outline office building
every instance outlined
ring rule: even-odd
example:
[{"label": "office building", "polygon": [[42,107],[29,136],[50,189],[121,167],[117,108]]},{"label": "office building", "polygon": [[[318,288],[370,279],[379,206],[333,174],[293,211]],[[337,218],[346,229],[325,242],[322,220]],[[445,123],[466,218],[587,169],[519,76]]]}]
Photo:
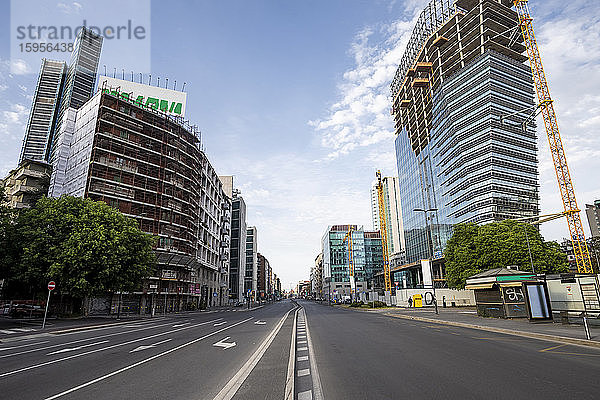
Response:
[{"label": "office building", "polygon": [[258,266],[257,255],[257,231],[256,227],[247,227],[246,244],[245,263],[244,286],[244,293],[250,292],[256,299]]},{"label": "office building", "polygon": [[260,253],[257,253],[257,265],[258,269],[257,274],[258,277],[257,282],[257,299],[267,299],[269,294],[269,281],[268,283],[269,276],[270,264],[268,260],[265,256]]},{"label": "office building", "polygon": [[64,82],[55,124],[52,130],[49,140],[49,152],[47,158],[53,168],[50,184],[49,195],[57,198],[64,193],[65,172],[75,121],[77,110],[91,98],[94,93],[98,64],[102,46],[103,38],[84,28],[78,34],[75,40],[74,47]]},{"label": "office building", "polygon": [[[323,286],[323,294],[326,299],[339,300],[347,296],[360,297],[369,287],[367,283],[373,276],[381,272],[383,268],[381,244],[381,238],[378,232],[364,231],[363,226],[353,225],[330,225],[322,238],[322,255],[323,270],[322,274]],[[352,242],[352,252],[348,245],[348,237]],[[353,269],[354,283],[351,278],[350,268]]]},{"label": "office building", "polygon": [[319,253],[315,259],[315,264],[311,268],[310,278],[313,297],[316,299],[323,299],[323,253]]},{"label": "office building", "polygon": [[141,297],[141,312],[152,310],[167,312],[199,307],[226,304],[228,296],[227,281],[231,200],[224,192],[222,183],[200,146],[199,133],[196,126],[127,100],[115,87],[97,93],[74,113],[73,133],[65,171],[64,193],[105,202],[126,215],[138,219],[140,229],[159,237],[156,249],[157,273],[141,284],[140,290],[132,295]]},{"label": "office building", "polygon": [[30,208],[43,196],[47,193],[51,168],[51,166],[43,161],[24,159],[17,168],[11,171],[7,177],[2,180],[2,184],[6,198],[6,206],[16,209],[23,209]]},{"label": "office building", "polygon": [[[382,183],[387,231],[387,238],[388,252],[390,256],[399,253],[403,253],[404,246],[404,232],[402,218],[401,202],[398,181],[398,177],[382,177]],[[380,220],[378,196],[376,186],[378,181],[374,181],[371,190],[371,201],[373,225],[373,231],[380,231]]]},{"label": "office building", "polygon": [[49,142],[52,130],[58,115],[58,107],[60,100],[61,90],[67,69],[65,62],[50,60],[43,58],[34,95],[32,105],[19,160],[19,164],[24,160],[35,160],[42,161],[46,160],[49,152]]},{"label": "office building", "polygon": [[[413,263],[431,257],[435,259],[443,257],[443,250],[455,224],[467,222],[482,224],[512,218],[539,215],[539,191],[537,149],[535,125],[528,118],[534,108],[534,94],[531,73],[520,34],[510,35],[510,29],[518,30],[518,18],[510,0],[437,0],[430,2],[420,15],[391,85],[392,109],[396,131],[395,141],[402,215],[407,261]],[[413,211],[416,209],[435,209],[428,213]],[[442,271],[434,271],[434,276],[439,277]]]},{"label": "office building", "polygon": [[600,237],[600,200],[595,200],[593,204],[586,204],[586,209],[585,209],[591,234],[591,237]]}]

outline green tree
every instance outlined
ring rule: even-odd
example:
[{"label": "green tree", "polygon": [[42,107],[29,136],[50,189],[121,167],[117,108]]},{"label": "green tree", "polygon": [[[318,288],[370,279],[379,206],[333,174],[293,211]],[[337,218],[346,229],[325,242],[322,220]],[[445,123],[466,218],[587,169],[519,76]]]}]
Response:
[{"label": "green tree", "polygon": [[479,226],[471,223],[455,225],[453,235],[448,242],[444,253],[446,261],[446,274],[449,287],[463,289],[468,277],[486,270],[514,265],[518,266],[521,271],[532,271],[532,261],[536,273],[556,273],[568,271],[567,259],[556,242],[546,242],[534,226],[530,224],[509,220]]},{"label": "green tree", "polygon": [[29,293],[43,290],[48,280],[55,280],[59,289],[76,297],[83,297],[119,291],[130,291],[138,288],[143,279],[151,274],[155,263],[153,248],[155,241],[153,236],[140,231],[135,220],[127,217],[104,203],[70,196],[64,196],[58,199],[44,198],[40,199],[33,208],[20,212],[12,235],[15,242],[19,243],[17,261],[12,269],[9,284],[13,292],[22,293],[29,288]]}]

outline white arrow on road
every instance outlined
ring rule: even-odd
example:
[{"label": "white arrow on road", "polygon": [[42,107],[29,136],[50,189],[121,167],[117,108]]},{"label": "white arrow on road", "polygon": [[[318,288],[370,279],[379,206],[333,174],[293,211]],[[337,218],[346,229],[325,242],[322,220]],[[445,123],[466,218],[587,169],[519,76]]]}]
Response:
[{"label": "white arrow on road", "polygon": [[215,327],[223,325],[227,323],[226,321],[222,321],[224,322],[215,323],[213,326]]},{"label": "white arrow on road", "polygon": [[259,320],[254,323],[257,325],[265,325],[266,323],[266,321],[263,321]]},{"label": "white arrow on road", "polygon": [[173,325],[173,328],[180,327],[190,324],[188,321],[187,323],[185,323]]},{"label": "white arrow on road", "polygon": [[236,346],[236,342],[227,343],[226,340],[230,339],[230,337],[226,337],[220,341],[213,344],[213,346],[222,347],[225,349],[227,349]]},{"label": "white arrow on road", "polygon": [[72,348],[67,348],[63,349],[53,352],[47,354],[47,355],[51,355],[58,354],[66,352],[80,350],[80,349],[88,347],[105,343],[109,342],[109,340],[105,340],[100,342],[88,344],[89,345],[84,345]]},{"label": "white arrow on road", "polygon": [[130,351],[130,353],[136,352],[147,349],[155,347],[158,345],[171,341],[173,339],[167,339],[150,345],[143,345],[136,348]]}]

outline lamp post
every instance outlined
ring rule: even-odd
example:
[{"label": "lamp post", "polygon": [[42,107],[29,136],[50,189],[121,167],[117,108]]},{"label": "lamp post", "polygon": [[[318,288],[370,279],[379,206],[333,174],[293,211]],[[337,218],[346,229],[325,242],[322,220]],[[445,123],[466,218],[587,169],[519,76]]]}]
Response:
[{"label": "lamp post", "polygon": [[421,208],[416,208],[412,211],[419,212],[423,212],[425,219],[426,223],[426,227],[428,231],[428,236],[429,257],[428,262],[429,260],[429,265],[431,277],[433,292],[433,300],[435,308],[435,313],[439,314],[436,295],[435,287],[433,266],[432,262],[433,258],[433,238],[431,228],[429,221],[428,212],[436,212],[438,208],[431,208],[427,209]]}]

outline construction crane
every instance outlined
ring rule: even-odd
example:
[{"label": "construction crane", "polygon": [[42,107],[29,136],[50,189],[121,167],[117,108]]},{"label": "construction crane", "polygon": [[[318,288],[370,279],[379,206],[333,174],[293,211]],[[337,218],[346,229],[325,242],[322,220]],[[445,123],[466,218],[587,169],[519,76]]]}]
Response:
[{"label": "construction crane", "polygon": [[388,242],[388,236],[386,218],[385,205],[383,187],[380,170],[376,171],[377,183],[376,187],[377,191],[379,210],[379,220],[383,259],[383,267],[385,286],[385,291],[391,291],[391,282],[389,261]]},{"label": "construction crane", "polygon": [[354,264],[353,245],[352,234],[355,230],[353,225],[348,225],[348,230],[343,240],[343,244],[347,242],[349,275],[351,298],[354,302],[355,279],[354,274]]},{"label": "construction crane", "polygon": [[519,26],[526,46],[539,103],[538,103],[544,122],[564,207],[564,212],[568,223],[576,261],[578,272],[583,273],[593,273],[592,266],[579,211],[576,200],[573,185],[559,131],[557,120],[544,71],[528,7],[528,0],[513,0],[519,19]]}]

